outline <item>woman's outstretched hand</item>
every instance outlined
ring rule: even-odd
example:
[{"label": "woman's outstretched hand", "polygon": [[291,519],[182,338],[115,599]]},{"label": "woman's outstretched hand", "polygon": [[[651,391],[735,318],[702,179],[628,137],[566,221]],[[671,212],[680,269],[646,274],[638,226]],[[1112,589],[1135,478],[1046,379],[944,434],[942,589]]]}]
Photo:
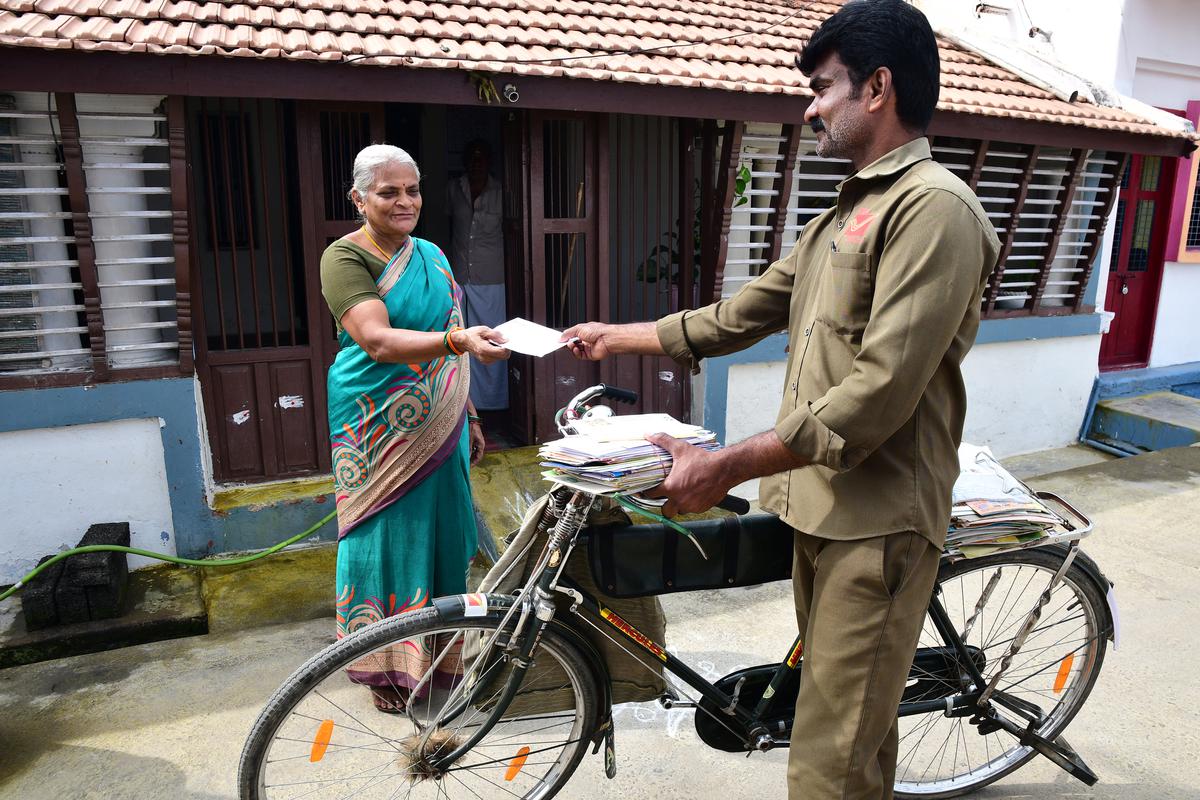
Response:
[{"label": "woman's outstretched hand", "polygon": [[606,336],[613,326],[607,324],[595,322],[589,322],[574,326],[564,331],[560,340],[567,342],[567,349],[577,358],[583,360],[601,360],[612,354],[606,342]]},{"label": "woman's outstretched hand", "polygon": [[499,345],[508,340],[501,334],[486,326],[474,326],[456,331],[452,335],[452,342],[457,350],[474,355],[482,364],[489,364],[499,360],[509,359],[510,351]]}]

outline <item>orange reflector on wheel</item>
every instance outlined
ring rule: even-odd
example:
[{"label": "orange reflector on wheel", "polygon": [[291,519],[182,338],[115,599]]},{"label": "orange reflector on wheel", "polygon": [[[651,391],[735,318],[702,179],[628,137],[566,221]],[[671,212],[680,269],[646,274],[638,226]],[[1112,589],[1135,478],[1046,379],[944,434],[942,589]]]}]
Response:
[{"label": "orange reflector on wheel", "polygon": [[505,780],[510,781],[514,780],[525,764],[530,751],[529,746],[523,746],[518,750],[517,754],[512,760],[509,765],[505,775]]},{"label": "orange reflector on wheel", "polygon": [[1070,652],[1061,662],[1054,684],[1053,689],[1056,694],[1061,693],[1066,685],[1073,664],[1074,654]]},{"label": "orange reflector on wheel", "polygon": [[334,727],[334,722],[330,719],[326,719],[320,725],[314,738],[310,755],[310,762],[319,762],[324,756],[329,745]]}]

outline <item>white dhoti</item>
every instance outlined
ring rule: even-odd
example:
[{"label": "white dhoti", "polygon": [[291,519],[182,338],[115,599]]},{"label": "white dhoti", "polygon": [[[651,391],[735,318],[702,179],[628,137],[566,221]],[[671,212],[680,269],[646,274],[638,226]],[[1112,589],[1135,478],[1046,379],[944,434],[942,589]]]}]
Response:
[{"label": "white dhoti", "polygon": [[[477,410],[499,410],[508,408],[507,361],[499,361],[485,365],[472,357],[469,396]],[[479,325],[495,327],[506,321],[505,284],[463,284],[465,303],[464,313],[467,327]]]}]

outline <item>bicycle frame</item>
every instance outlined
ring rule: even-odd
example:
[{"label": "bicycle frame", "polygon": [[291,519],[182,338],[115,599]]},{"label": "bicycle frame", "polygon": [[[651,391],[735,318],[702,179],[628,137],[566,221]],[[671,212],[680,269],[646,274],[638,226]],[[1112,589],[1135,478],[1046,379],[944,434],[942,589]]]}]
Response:
[{"label": "bicycle frame", "polygon": [[[720,722],[740,737],[746,751],[789,746],[790,722],[769,730],[765,720],[770,720],[780,695],[778,691],[790,674],[801,668],[803,645],[798,635],[773,672],[761,697],[750,707],[742,703],[740,695],[745,676],[738,680],[731,695],[708,680],[562,574],[597,498],[579,490],[554,489],[538,528],[550,535],[544,553],[500,625],[501,630],[519,609],[520,615],[505,650],[515,651],[513,669],[490,716],[465,743],[438,761],[451,764],[490,732],[518,692],[539,641],[558,613],[555,595],[564,595],[573,601],[568,611],[602,631],[612,630],[637,648],[638,652],[656,660],[664,670],[677,677],[728,718]],[[1078,552],[1079,540],[1093,528],[1089,520],[1057,496],[1038,494],[1060,503],[1081,525],[1067,524],[1072,534],[1061,539],[1068,544],[1063,563],[1015,636],[998,672],[989,683],[964,640],[972,622],[960,636],[940,600],[940,586],[936,583],[927,611],[940,638],[954,658],[956,684],[967,684],[936,699],[900,702],[899,717],[940,712],[948,716],[971,716],[974,723],[1003,728],[1087,784],[1095,784],[1097,777],[1068,745],[1043,739],[1036,732],[1044,717],[1035,705],[995,690],[999,678],[1023,643],[1024,635],[1035,624],[1056,583],[1060,581]],[[605,386],[586,389],[559,415],[559,427],[565,434],[583,403],[601,394]],[[588,737],[598,741],[602,732],[611,737],[611,710]],[[1023,727],[997,714],[994,703],[1028,721]],[[786,708],[778,719],[790,719],[792,708]],[[702,709],[718,719],[712,709]],[[484,648],[495,646],[495,637]],[[948,688],[953,682],[942,678]]]}]

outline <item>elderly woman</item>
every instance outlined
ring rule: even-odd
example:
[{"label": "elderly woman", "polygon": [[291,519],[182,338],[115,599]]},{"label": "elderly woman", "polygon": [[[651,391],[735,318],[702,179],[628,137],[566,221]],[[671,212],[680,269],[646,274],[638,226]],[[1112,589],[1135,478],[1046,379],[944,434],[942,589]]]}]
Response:
[{"label": "elderly woman", "polygon": [[[356,155],[350,196],[364,222],[360,228],[328,246],[321,260],[322,293],[337,323],[340,349],[328,374],[328,398],[339,544],[337,556],[337,631],[339,638],[368,623],[425,605],[434,596],[465,592],[468,563],[476,551],[477,535],[468,476],[469,464],[481,458],[485,439],[469,399],[469,353],[485,364],[508,357],[501,335],[484,326],[462,328],[461,293],[444,254],[433,244],[412,236],[422,208],[419,168],[406,152],[390,145],[370,145]],[[404,663],[358,663],[349,671],[352,679],[376,688],[375,701],[380,710],[392,710],[407,681]]]}]

